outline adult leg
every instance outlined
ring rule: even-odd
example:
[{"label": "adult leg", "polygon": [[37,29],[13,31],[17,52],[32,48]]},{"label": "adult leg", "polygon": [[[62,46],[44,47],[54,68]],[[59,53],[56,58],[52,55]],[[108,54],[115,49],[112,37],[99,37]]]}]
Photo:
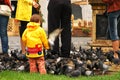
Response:
[{"label": "adult leg", "polygon": [[26,26],[28,22],[26,21],[19,21],[21,22],[21,26],[19,27],[20,39],[21,46],[22,52],[24,55],[26,53],[25,48],[25,43],[23,43],[22,39],[22,35],[24,31],[26,28]]},{"label": "adult leg", "polygon": [[8,47],[9,49],[8,45],[8,41],[7,28],[8,23],[9,19],[9,17],[8,16],[4,16],[0,15],[0,34],[2,47],[2,52],[4,53],[8,53]]},{"label": "adult leg", "polygon": [[[48,5],[48,35],[56,29],[60,27],[60,21],[61,7],[59,5],[59,1],[62,1],[60,0],[50,0],[49,4]],[[56,44],[53,46],[52,54],[53,53],[54,54],[58,53],[59,55],[59,37],[57,37],[54,43]]]},{"label": "adult leg", "polygon": [[114,58],[119,58],[117,53],[115,52],[119,50],[119,40],[113,40],[112,42],[114,53]]},{"label": "adult leg", "polygon": [[61,51],[61,56],[65,57],[69,57],[70,53],[71,43],[71,4],[70,0],[62,0],[63,2],[63,3],[62,7],[63,5],[62,9],[62,13],[61,16],[62,14],[61,21],[61,26],[63,29],[62,33],[61,34],[61,44],[62,42]]},{"label": "adult leg", "polygon": [[120,15],[120,11],[115,11],[117,12],[113,12],[108,14],[109,26],[110,37],[112,41],[112,45],[114,53],[114,58],[118,58],[118,54],[115,52],[119,50],[119,39],[117,27],[118,23],[118,18]]}]

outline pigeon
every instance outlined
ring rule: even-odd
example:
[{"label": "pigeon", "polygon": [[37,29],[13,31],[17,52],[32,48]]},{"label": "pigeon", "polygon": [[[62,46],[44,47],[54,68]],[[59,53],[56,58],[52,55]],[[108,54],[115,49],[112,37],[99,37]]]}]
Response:
[{"label": "pigeon", "polygon": [[113,51],[108,51],[110,52],[105,53],[105,55],[110,62],[113,62],[114,56],[113,57],[114,53]]},{"label": "pigeon", "polygon": [[120,63],[120,59],[118,59],[114,58],[112,61],[114,64],[119,65]]},{"label": "pigeon", "polygon": [[81,75],[81,69],[76,69],[78,70],[73,70],[70,74],[69,76],[72,77],[77,77]]},{"label": "pigeon", "polygon": [[104,75],[107,70],[108,72],[109,66],[107,64],[103,64],[105,63],[99,60],[99,67],[101,71],[102,69],[102,75]]},{"label": "pigeon", "polygon": [[5,70],[5,66],[1,64],[0,65],[0,71]]},{"label": "pigeon", "polygon": [[24,65],[20,65],[22,66],[18,67],[18,71],[24,71],[25,70],[25,66]]},{"label": "pigeon", "polygon": [[49,34],[49,36],[48,41],[51,46],[55,45],[54,44],[54,42],[57,36],[61,33],[63,29],[62,29],[59,28],[55,30]]},{"label": "pigeon", "polygon": [[94,74],[94,72],[90,70],[86,70],[85,73],[86,76],[93,76]]},{"label": "pigeon", "polygon": [[119,58],[120,58],[120,51],[119,50],[115,52],[117,53]]}]

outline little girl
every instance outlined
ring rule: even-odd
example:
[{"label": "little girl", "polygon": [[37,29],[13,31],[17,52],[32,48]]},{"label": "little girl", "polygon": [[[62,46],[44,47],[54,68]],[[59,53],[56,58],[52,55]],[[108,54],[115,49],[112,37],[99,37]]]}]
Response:
[{"label": "little girl", "polygon": [[31,73],[36,72],[38,72],[39,70],[40,74],[46,74],[45,63],[43,51],[43,48],[48,49],[49,49],[49,45],[46,34],[43,28],[41,26],[40,28],[41,19],[42,19],[40,15],[36,14],[33,14],[33,16],[31,18],[29,23],[28,23],[26,28],[22,36],[22,39],[23,41],[26,45],[26,53],[27,51],[26,55],[28,58],[30,66],[30,71]]}]

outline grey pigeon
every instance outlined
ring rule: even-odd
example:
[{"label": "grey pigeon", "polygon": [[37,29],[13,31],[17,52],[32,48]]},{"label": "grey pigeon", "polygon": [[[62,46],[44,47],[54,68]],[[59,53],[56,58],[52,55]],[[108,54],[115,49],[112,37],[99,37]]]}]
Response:
[{"label": "grey pigeon", "polygon": [[85,70],[85,75],[88,76],[93,76],[94,74],[94,72],[89,70],[87,70],[86,72]]},{"label": "grey pigeon", "polygon": [[99,61],[99,62],[99,67],[102,71],[102,75],[104,75],[107,70],[108,72],[109,66],[105,64],[103,63],[105,62]]}]

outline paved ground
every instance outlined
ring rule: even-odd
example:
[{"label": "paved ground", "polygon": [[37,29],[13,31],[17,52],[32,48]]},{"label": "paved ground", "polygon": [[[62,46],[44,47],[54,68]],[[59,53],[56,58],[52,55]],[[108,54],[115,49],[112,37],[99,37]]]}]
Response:
[{"label": "paved ground", "polygon": [[[91,37],[72,37],[72,41],[76,48],[79,48],[77,47],[82,46],[84,48],[89,47],[87,44],[87,42],[91,41]],[[20,47],[20,40],[19,36],[9,36],[9,46],[10,48],[19,49]],[[0,53],[1,51],[1,45],[0,46]],[[0,43],[1,44],[1,40]]]},{"label": "paved ground", "polygon": [[76,48],[80,48],[78,47],[80,46],[84,48],[89,48],[88,44],[87,43],[92,41],[92,38],[90,37],[72,37],[72,41]]}]

